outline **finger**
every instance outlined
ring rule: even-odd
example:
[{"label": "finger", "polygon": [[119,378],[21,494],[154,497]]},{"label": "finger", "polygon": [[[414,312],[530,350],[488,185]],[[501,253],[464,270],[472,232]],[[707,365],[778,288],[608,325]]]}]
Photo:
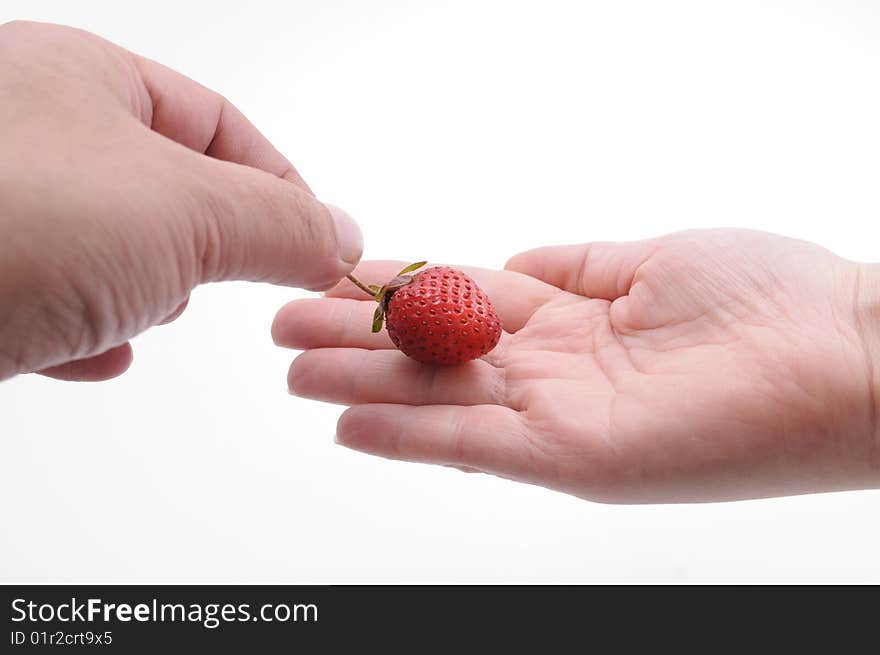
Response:
[{"label": "finger", "polygon": [[[508,271],[495,271],[472,267],[456,267],[474,280],[489,298],[498,314],[504,329],[509,332],[515,332],[525,324],[538,307],[550,300],[559,290],[532,278]],[[408,263],[399,261],[371,261],[362,263],[354,270],[354,275],[365,284],[384,284],[395,276]],[[335,287],[326,292],[327,297],[342,297],[358,299],[367,298],[366,294],[347,280],[343,280]]]},{"label": "finger", "polygon": [[151,100],[147,124],[155,131],[195,151],[219,159],[257,168],[294,184],[310,194],[311,190],[293,166],[253,125],[238,109],[222,96],[179,73],[151,60],[135,55],[135,62]]},{"label": "finger", "polygon": [[332,348],[394,349],[393,345],[385,330],[375,333],[371,331],[373,314],[378,306],[376,302],[367,298],[363,301],[346,298],[311,298],[292,301],[280,309],[274,320],[271,331],[274,342],[280,346],[295,349]]},{"label": "finger", "polygon": [[432,406],[382,405],[374,404],[354,406],[343,413],[337,425],[337,442],[349,448],[393,459],[468,467],[528,482],[541,479],[542,458],[539,451],[531,447],[526,425],[520,414],[511,409],[494,405],[480,405],[461,407],[448,405]]},{"label": "finger", "polygon": [[159,324],[164,325],[172,322],[175,320],[183,313],[187,306],[189,301],[189,295],[183,302],[179,304],[177,308],[170,314],[162,320]]},{"label": "finger", "polygon": [[311,195],[291,184],[260,171],[236,164],[203,158],[184,166],[190,171],[197,170],[198,195],[201,201],[191,214],[198,242],[196,248],[201,264],[201,281],[232,280],[262,281],[319,290],[331,287],[355,267],[362,253],[363,239],[358,225],[341,209],[320,203]]},{"label": "finger", "polygon": [[447,465],[443,465],[460,471],[467,474],[484,473],[480,470],[472,467],[465,466]]},{"label": "finger", "polygon": [[202,280],[239,279],[271,282],[320,289],[331,286],[344,276],[360,258],[363,245],[360,229],[345,212],[318,202],[293,167],[237,109],[221,96],[178,73],[149,60],[133,56],[150,98],[149,123],[152,129],[195,152],[209,155],[214,166],[204,166],[190,159],[181,158],[182,167],[199,176],[201,202],[194,214],[201,227],[205,263]]},{"label": "finger", "polygon": [[288,385],[291,393],[303,397],[342,404],[383,403],[418,405],[480,405],[503,404],[506,400],[504,372],[484,360],[475,360],[456,366],[429,366],[411,359],[396,350],[374,350],[330,348],[306,351],[295,359],[289,370]]},{"label": "finger", "polygon": [[600,242],[578,245],[543,247],[516,255],[507,262],[505,269],[527,275],[569,292],[591,298],[600,298],[612,301],[629,293],[637,269],[648,260],[657,247],[658,239],[643,241],[612,243]]},{"label": "finger", "polygon": [[132,363],[133,355],[130,343],[125,343],[96,356],[70,362],[38,371],[41,375],[67,381],[104,381],[118,376],[125,372]]}]

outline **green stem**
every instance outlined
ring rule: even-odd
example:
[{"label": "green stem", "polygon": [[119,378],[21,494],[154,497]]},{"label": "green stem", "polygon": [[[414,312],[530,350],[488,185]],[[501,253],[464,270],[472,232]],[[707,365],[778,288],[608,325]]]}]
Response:
[{"label": "green stem", "polygon": [[370,289],[351,274],[349,274],[345,277],[350,281],[356,286],[367,294],[372,298],[375,298],[375,295]]}]

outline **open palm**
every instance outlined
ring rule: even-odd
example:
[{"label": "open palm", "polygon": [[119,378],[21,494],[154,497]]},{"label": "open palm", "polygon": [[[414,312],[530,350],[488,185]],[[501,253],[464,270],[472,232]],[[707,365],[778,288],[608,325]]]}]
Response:
[{"label": "open palm", "polygon": [[[351,405],[338,422],[338,440],[349,447],[388,457],[457,466],[557,489],[590,499],[614,502],[671,502],[716,500],[876,486],[878,462],[869,369],[854,303],[860,268],[812,244],[756,232],[720,230],[685,232],[647,241],[543,248],[514,257],[504,272],[462,268],[486,291],[498,310],[505,332],[498,347],[482,359],[458,367],[434,367],[415,362],[394,349],[386,334],[369,332],[374,302],[346,281],[320,299],[294,301],[281,310],[272,329],[278,344],[307,350],[290,367],[290,390],[302,396]],[[394,275],[402,262],[368,262],[358,267],[358,278],[380,284]]]}]

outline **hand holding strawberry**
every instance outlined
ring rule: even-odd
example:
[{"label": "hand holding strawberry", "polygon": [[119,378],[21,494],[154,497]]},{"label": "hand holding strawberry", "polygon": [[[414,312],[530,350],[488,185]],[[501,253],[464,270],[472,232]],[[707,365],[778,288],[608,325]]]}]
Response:
[{"label": "hand holding strawberry", "polygon": [[[290,366],[289,389],[298,395],[351,405],[338,421],[337,438],[342,445],[385,457],[466,467],[607,502],[684,502],[722,500],[880,486],[880,435],[875,417],[880,413],[880,268],[846,261],[812,244],[757,232],[718,230],[686,232],[633,243],[601,243],[534,250],[511,259],[507,270],[463,269],[491,298],[506,332],[496,348],[481,358],[455,366],[426,366],[401,355],[388,335],[367,330],[376,301],[345,281],[319,299],[298,300],[281,310],[272,328],[278,344],[307,350]],[[354,271],[362,279],[389,280],[403,264],[369,261]],[[423,296],[395,292],[391,302]]]},{"label": "hand holding strawberry", "polygon": [[12,22],[0,27],[0,380],[33,371],[64,380],[105,380],[124,373],[133,359],[129,339],[149,328],[173,320],[183,311],[191,291],[199,284],[223,280],[254,280],[318,289],[331,287],[352,270],[362,251],[361,231],[346,213],[318,201],[289,161],[224,97],[165,67],[86,32],[58,25]]}]

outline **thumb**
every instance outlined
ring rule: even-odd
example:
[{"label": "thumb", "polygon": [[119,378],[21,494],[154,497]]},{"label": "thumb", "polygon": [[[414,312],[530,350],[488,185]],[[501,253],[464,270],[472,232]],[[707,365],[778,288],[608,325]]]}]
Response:
[{"label": "thumb", "polygon": [[658,241],[654,239],[632,242],[599,242],[577,245],[542,247],[519,254],[511,258],[504,267],[509,270],[525,274],[572,293],[592,298],[600,298],[612,301],[629,293],[638,268],[650,258],[658,246]]},{"label": "thumb", "polygon": [[138,118],[169,140],[163,145],[182,159],[182,169],[197,172],[196,183],[201,202],[196,202],[196,248],[201,260],[201,281],[236,279],[271,282],[315,289],[330,288],[354,267],[362,254],[362,238],[358,227],[346,213],[317,201],[289,161],[228,100],[180,74],[147,59],[129,54],[149,97]]},{"label": "thumb", "polygon": [[208,185],[202,188],[205,200],[196,216],[196,232],[202,256],[202,281],[233,280],[261,281],[320,290],[333,286],[355,267],[363,252],[363,239],[359,227],[349,215],[339,208],[321,203],[306,190],[290,182],[263,171],[234,163],[200,157],[201,162],[212,170],[204,179]]}]

